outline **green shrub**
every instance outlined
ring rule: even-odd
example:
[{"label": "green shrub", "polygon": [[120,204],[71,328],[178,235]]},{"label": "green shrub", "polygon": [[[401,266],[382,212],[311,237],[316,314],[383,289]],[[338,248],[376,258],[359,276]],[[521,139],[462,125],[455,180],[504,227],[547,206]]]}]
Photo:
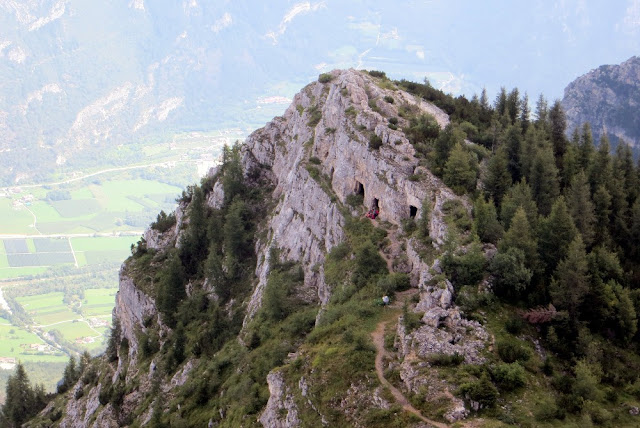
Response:
[{"label": "green shrub", "polygon": [[562,413],[555,403],[549,400],[543,400],[536,405],[534,412],[534,416],[537,421],[542,422],[549,422],[555,419],[561,418]]},{"label": "green shrub", "polygon": [[321,75],[320,73],[318,80],[319,82],[324,84],[329,82],[333,79],[333,75],[329,73],[322,73]]},{"label": "green shrub", "polygon": [[308,119],[307,125],[312,128],[316,126],[318,124],[322,117],[322,113],[317,105],[314,105],[308,109],[309,117],[309,121]]},{"label": "green shrub", "polygon": [[523,328],[524,328],[524,322],[521,318],[517,317],[519,318],[512,318],[506,321],[505,323],[505,327],[506,331],[513,335],[517,335],[521,333]]},{"label": "green shrub", "polygon": [[390,96],[386,95],[383,99],[388,103],[392,104],[394,103],[394,99]]},{"label": "green shrub", "polygon": [[390,295],[396,291],[407,290],[410,286],[410,279],[408,275],[403,273],[392,273],[380,278],[377,283],[377,287],[382,295]]},{"label": "green shrub", "polygon": [[513,363],[517,361],[527,361],[531,358],[531,354],[529,350],[522,346],[522,345],[518,340],[509,338],[510,339],[504,339],[497,342],[497,348],[498,354],[503,361],[507,363]]},{"label": "green shrub", "polygon": [[421,315],[408,310],[406,303],[403,309],[403,323],[407,331],[405,332],[409,333],[417,329],[422,326]]},{"label": "green shrub", "polygon": [[378,150],[382,145],[382,139],[378,136],[374,134],[374,135],[371,136],[369,142],[369,148],[373,149],[374,150]]},{"label": "green shrub", "polygon": [[321,160],[317,157],[314,156],[310,157],[309,162],[316,165],[320,165],[321,164]]},{"label": "green shrub", "polygon": [[385,72],[376,70],[369,70],[368,72],[370,76],[377,78],[381,78],[386,79],[387,77]]},{"label": "green shrub", "polygon": [[399,128],[395,125],[390,123],[389,125],[388,123],[388,128],[393,130],[397,130]]},{"label": "green shrub", "polygon": [[347,195],[346,200],[345,200],[348,205],[354,208],[358,207],[363,205],[364,201],[364,195],[360,194],[351,194]]},{"label": "green shrub", "polygon": [[492,368],[492,376],[495,382],[505,391],[510,391],[525,385],[525,372],[522,366],[518,363],[512,363],[510,364],[499,364]]},{"label": "green shrub", "polygon": [[388,119],[388,122],[393,125],[397,125],[398,123],[398,118],[396,117],[392,117]]},{"label": "green shrub", "polygon": [[434,366],[457,366],[463,363],[465,359],[464,356],[456,352],[457,353],[451,354],[447,354],[441,353],[429,355],[428,359],[429,363]]},{"label": "green shrub", "polygon": [[494,407],[498,397],[498,390],[489,379],[489,378],[485,371],[482,375],[480,379],[476,381],[463,384],[460,388],[460,393],[466,397],[479,403],[481,409],[484,408],[490,408]]},{"label": "green shrub", "polygon": [[151,223],[150,227],[153,229],[163,233],[170,229],[172,227],[176,225],[176,217],[172,212],[168,215],[162,210],[158,215],[155,222]]}]

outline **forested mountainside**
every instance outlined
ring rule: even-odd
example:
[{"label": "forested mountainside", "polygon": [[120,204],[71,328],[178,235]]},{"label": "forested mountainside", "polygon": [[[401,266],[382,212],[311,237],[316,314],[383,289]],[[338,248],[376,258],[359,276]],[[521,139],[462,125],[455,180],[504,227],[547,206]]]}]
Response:
[{"label": "forested mountainside", "polygon": [[30,418],[26,426],[266,426],[270,427],[319,426],[403,427],[446,426],[638,426],[640,398],[637,313],[640,309],[640,172],[627,145],[619,144],[612,156],[605,137],[595,149],[589,125],[581,126],[573,139],[566,139],[566,117],[559,101],[549,105],[540,97],[534,121],[517,89],[501,92],[491,106],[484,95],[475,99],[453,98],[425,84],[388,80],[384,73],[347,70],[324,74],[297,94],[285,113],[252,134],[243,144],[225,148],[222,164],[198,184],[186,189],[174,214],[160,213],[121,268],[111,341],[104,357],[69,362],[58,396],[45,398],[31,388],[19,370],[9,383],[3,424],[14,427]]},{"label": "forested mountainside", "polygon": [[640,119],[638,112],[640,105],[640,57],[635,56],[620,64],[601,66],[578,78],[568,85],[564,93],[562,104],[565,109],[570,130],[586,122],[590,122],[596,142],[605,132],[617,145],[618,140],[622,140],[631,145],[635,152],[640,154]]}]

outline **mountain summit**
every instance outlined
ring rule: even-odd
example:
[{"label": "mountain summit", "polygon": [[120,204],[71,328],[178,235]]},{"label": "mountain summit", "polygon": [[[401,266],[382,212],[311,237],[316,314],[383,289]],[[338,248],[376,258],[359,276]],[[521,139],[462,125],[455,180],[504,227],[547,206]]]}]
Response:
[{"label": "mountain summit", "polygon": [[[285,113],[252,134],[242,146],[226,150],[222,166],[213,170],[200,187],[188,189],[175,213],[154,223],[122,268],[114,316],[114,330],[108,351],[92,378],[82,379],[67,393],[66,400],[52,402],[42,415],[61,415],[61,426],[115,426],[134,423],[144,424],[170,410],[172,425],[179,420],[237,426],[252,416],[266,426],[296,426],[316,420],[320,426],[367,425],[372,415],[403,405],[411,407],[400,419],[425,418],[396,388],[390,396],[380,384],[385,373],[376,374],[375,354],[388,358],[388,351],[370,346],[369,323],[392,326],[405,303],[405,321],[398,324],[397,352],[393,363],[414,395],[429,385],[428,398],[439,400],[446,420],[454,421],[468,414],[461,399],[452,397],[448,382],[433,381],[416,371],[410,361],[436,353],[455,355],[469,363],[480,363],[489,336],[477,322],[465,320],[452,302],[453,288],[448,280],[437,277],[441,269],[433,257],[444,243],[448,228],[444,213],[454,205],[468,216],[469,202],[454,193],[417,160],[413,146],[399,127],[408,126],[409,118],[429,114],[442,129],[450,120],[442,110],[408,93],[396,89],[388,79],[348,69],[325,74],[298,93]],[[397,288],[408,290],[385,312],[373,303]],[[400,225],[420,221],[428,240],[407,237]],[[209,246],[208,255],[200,253],[203,236],[220,240]],[[195,302],[186,314],[177,310],[178,300]],[[179,277],[171,269],[178,257],[182,262]],[[207,411],[191,408],[212,401]],[[366,219],[363,212],[376,212],[376,219]]]},{"label": "mountain summit", "polygon": [[638,151],[640,147],[640,117],[638,113],[640,106],[640,57],[635,56],[618,65],[603,65],[580,77],[568,85],[564,92],[562,104],[566,112],[568,125],[570,131],[586,122],[590,123],[596,141],[605,133],[614,140],[623,139]]}]

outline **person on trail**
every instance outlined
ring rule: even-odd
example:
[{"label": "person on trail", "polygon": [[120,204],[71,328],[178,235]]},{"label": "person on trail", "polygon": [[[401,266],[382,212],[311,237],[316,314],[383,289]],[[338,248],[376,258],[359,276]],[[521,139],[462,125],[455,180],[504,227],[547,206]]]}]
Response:
[{"label": "person on trail", "polygon": [[382,297],[382,301],[384,306],[390,305],[389,304],[390,300],[389,296],[386,295]]}]

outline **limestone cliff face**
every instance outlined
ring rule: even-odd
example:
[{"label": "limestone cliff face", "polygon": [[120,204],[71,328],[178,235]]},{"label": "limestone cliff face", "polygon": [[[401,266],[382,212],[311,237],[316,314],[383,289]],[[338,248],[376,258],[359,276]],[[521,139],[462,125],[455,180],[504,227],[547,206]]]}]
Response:
[{"label": "limestone cliff face", "polygon": [[565,88],[562,104],[566,112],[568,124],[568,132],[572,132],[574,128],[586,122],[590,122],[596,143],[602,134],[623,139],[637,149],[640,145],[640,117],[638,113],[640,106],[640,57],[633,57],[618,65],[604,65],[576,79]]},{"label": "limestone cliff face", "polygon": [[[244,165],[247,172],[257,165],[268,166],[275,187],[274,198],[279,201],[268,223],[268,240],[257,243],[256,250],[262,253],[269,245],[276,245],[284,250],[284,258],[302,262],[305,270],[305,284],[323,305],[331,293],[326,287],[322,268],[312,269],[321,264],[327,251],[343,240],[343,218],[336,204],[336,199],[345,204],[347,196],[361,192],[366,207],[379,206],[380,219],[398,225],[411,215],[420,218],[422,202],[425,198],[432,200],[431,235],[437,245],[442,244],[446,233],[441,207],[445,200],[458,198],[425,168],[419,167],[413,148],[402,131],[389,128],[388,118],[398,118],[398,106],[409,105],[433,115],[443,128],[449,121],[448,116],[438,108],[404,92],[382,89],[368,75],[352,70],[332,72],[333,79],[328,83],[314,82],[294,97],[294,101],[284,114],[250,136],[244,144]],[[268,257],[266,252],[255,273],[260,280],[249,305],[248,317],[252,316],[259,307],[268,272]],[[372,150],[367,147],[372,134],[380,137],[383,143],[379,150]],[[310,170],[319,172],[319,177],[311,177]],[[385,100],[385,96],[392,98],[393,104]],[[400,126],[407,123],[399,117]],[[420,176],[420,181],[411,181],[416,176]]]},{"label": "limestone cliff face", "polygon": [[[248,183],[267,183],[273,189],[271,211],[261,223],[255,246],[257,262],[253,292],[246,303],[245,326],[254,317],[261,305],[269,271],[270,248],[279,247],[281,259],[299,262],[304,271],[304,286],[295,292],[309,303],[326,306],[332,291],[325,282],[323,264],[327,252],[344,240],[345,214],[361,214],[362,206],[349,208],[348,199],[360,194],[365,208],[379,208],[379,220],[398,226],[409,217],[421,218],[423,201],[430,201],[430,235],[435,248],[443,245],[447,230],[443,209],[446,201],[456,199],[469,209],[469,203],[456,195],[426,168],[420,165],[412,146],[401,129],[409,124],[399,113],[399,108],[432,114],[442,128],[448,124],[450,118],[438,108],[407,93],[389,88],[365,73],[346,70],[332,72],[330,82],[313,82],[297,94],[286,112],[249,136],[242,147],[242,167]],[[480,327],[462,319],[452,300],[453,291],[450,283],[437,285],[429,283],[438,267],[420,259],[418,243],[405,239],[387,256],[390,260],[404,252],[404,261],[393,268],[410,274],[413,286],[419,288],[420,298],[416,310],[424,313],[424,327],[410,334],[400,331],[401,359],[416,353],[422,355],[431,352],[462,353],[469,363],[479,361],[478,353],[487,337]],[[156,363],[141,368],[135,364],[140,348],[138,336],[150,319],[160,326],[160,342],[167,333],[152,298],[122,269],[114,315],[121,327],[121,336],[129,342],[128,354],[119,356],[117,366],[109,376],[114,384],[119,378],[136,385],[134,390],[124,395],[120,409],[132,409],[141,396],[151,391]],[[307,412],[315,412],[322,424],[326,420],[314,404],[304,377],[292,384],[276,369],[266,378],[271,396],[259,420],[267,427],[293,427],[301,424],[298,407],[302,402]],[[100,406],[97,398],[104,385],[100,383],[92,388],[85,387],[82,397],[69,400],[60,426],[116,426],[122,423],[111,404]],[[160,252],[180,244],[181,232],[188,221],[188,206],[183,202],[176,210],[176,226],[163,233],[150,229],[144,235],[147,247]],[[340,403],[342,411],[370,406],[387,409],[390,405],[372,385],[351,385],[354,401]],[[185,383],[195,363],[189,360],[162,390],[170,395],[173,388]],[[206,196],[208,206],[219,209],[224,199],[224,188],[219,180]],[[411,391],[425,383],[404,369],[401,376]],[[383,143],[378,149],[369,148],[370,140],[376,137]],[[149,406],[139,421],[144,424],[152,417]],[[465,416],[456,401],[454,419]],[[397,118],[397,129],[390,125],[390,118]],[[218,171],[214,168],[209,175],[214,178]],[[362,394],[368,388],[376,393]]]}]

